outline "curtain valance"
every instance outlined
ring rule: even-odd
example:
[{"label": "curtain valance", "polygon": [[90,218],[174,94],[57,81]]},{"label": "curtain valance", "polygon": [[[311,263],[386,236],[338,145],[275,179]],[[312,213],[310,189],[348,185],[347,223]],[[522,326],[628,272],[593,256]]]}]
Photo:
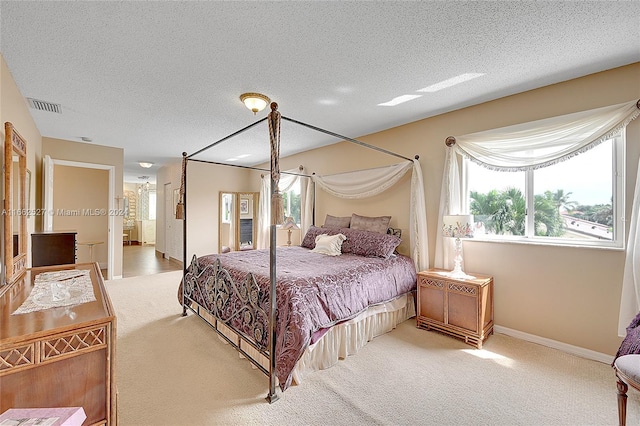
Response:
[{"label": "curtain valance", "polygon": [[324,190],[335,197],[353,199],[371,197],[379,194],[385,191],[397,183],[408,170],[412,168],[413,164],[409,162],[402,162],[394,165],[376,168],[343,173],[325,176],[313,175],[314,182]]},{"label": "curtain valance", "polygon": [[455,142],[453,147],[457,153],[489,169],[509,171],[525,171],[549,166],[565,160],[585,151],[614,136],[624,128],[627,124],[640,115],[640,101],[631,101],[619,104],[550,118],[501,128],[449,138],[448,143]]}]

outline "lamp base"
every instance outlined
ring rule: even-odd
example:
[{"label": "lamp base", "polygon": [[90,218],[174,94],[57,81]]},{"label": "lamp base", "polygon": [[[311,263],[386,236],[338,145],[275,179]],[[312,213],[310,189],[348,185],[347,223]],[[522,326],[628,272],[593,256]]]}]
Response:
[{"label": "lamp base", "polygon": [[454,279],[468,280],[469,279],[475,279],[475,277],[467,274],[462,270],[462,244],[460,238],[456,238],[455,242],[456,254],[454,260],[454,269],[450,272],[443,274],[448,277]]},{"label": "lamp base", "polygon": [[464,272],[464,271],[460,270],[456,271],[455,269],[449,272],[443,273],[443,275],[449,278],[461,280],[471,280],[477,278],[474,276],[469,275]]}]

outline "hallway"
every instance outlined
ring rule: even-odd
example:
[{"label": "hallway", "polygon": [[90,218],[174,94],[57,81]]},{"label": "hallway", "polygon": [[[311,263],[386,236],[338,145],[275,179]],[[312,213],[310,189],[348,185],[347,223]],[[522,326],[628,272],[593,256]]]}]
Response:
[{"label": "hallway", "polygon": [[161,254],[157,253],[154,245],[123,245],[123,278],[138,276],[149,275],[158,273],[178,270],[182,269],[181,265],[176,262],[163,258]]}]

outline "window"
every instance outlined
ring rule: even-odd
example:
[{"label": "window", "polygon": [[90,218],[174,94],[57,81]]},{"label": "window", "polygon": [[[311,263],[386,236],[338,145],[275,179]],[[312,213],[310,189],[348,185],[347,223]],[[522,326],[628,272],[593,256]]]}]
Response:
[{"label": "window", "polygon": [[493,171],[482,167],[468,160],[463,161],[469,207],[476,223],[476,237],[481,238],[556,244],[605,247],[623,247],[624,233],[624,194],[623,190],[624,174],[624,133],[564,162],[536,170],[516,172]]},{"label": "window", "polygon": [[301,221],[301,179],[297,179],[291,186],[287,191],[283,192],[284,208],[285,217],[289,216],[293,217],[296,224],[300,227]]}]

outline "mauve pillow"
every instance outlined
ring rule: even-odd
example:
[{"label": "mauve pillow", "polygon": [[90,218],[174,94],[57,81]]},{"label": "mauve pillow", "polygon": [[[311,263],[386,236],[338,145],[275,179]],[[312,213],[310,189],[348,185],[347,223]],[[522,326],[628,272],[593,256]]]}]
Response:
[{"label": "mauve pillow", "polygon": [[369,231],[349,228],[340,230],[341,233],[345,235],[347,239],[342,246],[342,253],[350,253],[366,257],[372,257],[389,258],[398,246],[402,242],[401,238],[391,234],[385,234]]},{"label": "mauve pillow", "polygon": [[370,217],[362,216],[356,214],[352,214],[350,225],[350,229],[364,230],[373,232],[377,232],[382,234],[386,234],[388,229],[391,216]]},{"label": "mauve pillow", "polygon": [[351,219],[351,217],[337,217],[327,214],[325,220],[324,225],[321,227],[328,228],[349,228]]},{"label": "mauve pillow", "polygon": [[315,241],[317,236],[323,234],[334,235],[340,232],[338,229],[326,229],[314,226],[310,226],[302,241],[301,246],[307,248],[311,249],[315,248]]}]

